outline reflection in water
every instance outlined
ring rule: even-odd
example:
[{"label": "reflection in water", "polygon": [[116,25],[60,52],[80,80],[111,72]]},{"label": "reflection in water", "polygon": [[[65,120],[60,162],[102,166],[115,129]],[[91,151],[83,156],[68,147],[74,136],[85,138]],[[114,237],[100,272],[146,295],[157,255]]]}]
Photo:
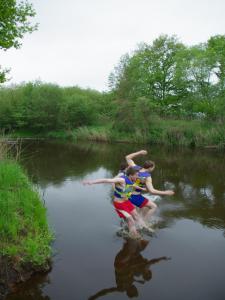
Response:
[{"label": "reflection in water", "polygon": [[[178,149],[164,148],[155,146],[147,149],[149,154],[149,158],[156,162],[157,167],[153,174],[154,186],[160,189],[175,189],[176,195],[167,200],[165,196],[159,204],[160,213],[164,217],[164,221],[171,225],[176,218],[184,218],[197,219],[204,225],[215,228],[225,228],[225,220],[224,216],[225,208],[224,198],[225,192],[225,157],[223,153],[218,153],[207,151],[184,149]],[[111,176],[117,174],[120,163],[124,158],[126,154],[139,150],[139,146],[135,145],[115,144],[113,145],[93,143],[61,143],[54,141],[40,141],[36,142],[28,142],[23,144],[23,163],[34,181],[44,190],[50,184],[61,186],[67,179],[76,180],[82,179],[99,168],[103,168],[109,172]],[[140,157],[138,163],[142,163],[144,158]]]},{"label": "reflection in water", "polygon": [[93,300],[106,295],[116,292],[125,292],[129,298],[138,297],[138,290],[134,283],[139,283],[143,284],[151,280],[152,276],[152,271],[150,270],[150,266],[157,263],[161,261],[171,259],[164,256],[151,260],[144,258],[140,252],[144,250],[148,246],[149,241],[143,240],[135,240],[129,239],[124,242],[123,248],[118,252],[115,258],[114,265],[115,271],[115,275],[116,287],[106,288],[101,290],[87,299]]},{"label": "reflection in water", "polygon": [[[164,220],[164,224],[166,227],[174,223],[175,219],[185,218],[197,220],[204,225],[214,228],[225,229],[225,220],[224,216],[225,212],[225,157],[223,153],[219,152],[206,151],[186,149],[178,149],[164,148],[155,146],[150,148],[146,147],[149,154],[149,158],[155,161],[157,167],[152,175],[154,182],[154,186],[160,189],[175,189],[175,196],[168,199],[165,196],[159,204],[160,213]],[[104,168],[112,176],[117,174],[120,163],[124,158],[126,154],[140,149],[139,145],[124,145],[116,144],[112,145],[99,143],[61,143],[54,141],[41,141],[33,142],[29,141],[24,143],[23,148],[23,163],[31,177],[43,190],[51,184],[61,186],[68,178],[72,180],[79,180],[90,174],[100,168]],[[144,158],[140,157],[138,163],[142,163]]]},{"label": "reflection in water", "polygon": [[[20,284],[14,294],[12,294],[6,299],[11,300],[20,300],[18,299],[25,300],[51,300],[49,299],[51,298],[46,295],[44,295],[43,288],[48,284],[50,284],[50,280],[48,276],[49,275],[35,275],[27,282],[25,284]],[[24,285],[26,286],[26,289],[24,289]]]},{"label": "reflection in water", "polygon": [[[154,186],[159,189],[175,189],[176,193],[173,197],[164,197],[158,201],[158,212],[160,222],[156,224],[157,239],[153,238],[151,242],[154,253],[159,253],[163,249],[167,249],[167,253],[175,258],[168,267],[164,264],[157,265],[157,274],[151,284],[145,284],[139,292],[137,288],[151,279],[151,265],[167,258],[163,257],[149,260],[141,255],[148,243],[144,242],[126,241],[115,259],[115,283],[113,287],[102,289],[89,299],[94,299],[106,295],[111,299],[136,296],[142,300],[148,300],[150,292],[152,297],[158,300],[171,299],[196,300],[202,299],[209,300],[220,300],[224,298],[224,288],[223,277],[225,265],[224,253],[225,249],[225,154],[220,152],[184,149],[175,149],[153,146],[145,148],[149,154],[148,158],[155,161],[157,168],[152,174]],[[124,158],[126,154],[140,150],[140,146],[136,145],[116,144],[80,143],[61,143],[54,141],[29,141],[24,143],[22,154],[22,162],[32,181],[36,183],[44,198],[48,213],[50,223],[56,233],[56,240],[54,244],[57,254],[52,271],[45,277],[36,277],[23,286],[22,290],[15,295],[9,296],[10,300],[14,299],[57,300],[86,299],[98,289],[96,285],[104,280],[111,280],[112,271],[108,273],[108,269],[101,272],[96,272],[103,261],[107,264],[114,257],[117,247],[115,241],[111,238],[115,232],[113,227],[118,220],[109,204],[109,187],[101,186],[94,187],[94,192],[90,195],[80,182],[85,178],[112,176],[117,174],[120,163]],[[140,157],[137,162],[141,164],[144,159]],[[182,271],[185,270],[185,277],[181,276]],[[85,218],[92,213],[93,218]],[[204,230],[200,224],[205,225]]]}]

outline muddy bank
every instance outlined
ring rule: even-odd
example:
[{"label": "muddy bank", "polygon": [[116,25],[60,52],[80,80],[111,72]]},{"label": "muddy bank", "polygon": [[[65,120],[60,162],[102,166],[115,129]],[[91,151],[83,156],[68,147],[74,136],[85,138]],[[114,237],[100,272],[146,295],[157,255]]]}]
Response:
[{"label": "muddy bank", "polygon": [[36,266],[30,263],[22,263],[18,262],[17,258],[10,259],[6,257],[2,256],[0,256],[0,300],[1,300],[5,299],[6,295],[12,292],[16,292],[19,283],[25,282],[26,281],[31,278],[31,276],[37,273],[46,273],[50,271],[51,269],[51,262],[49,259],[44,265],[38,266]]}]

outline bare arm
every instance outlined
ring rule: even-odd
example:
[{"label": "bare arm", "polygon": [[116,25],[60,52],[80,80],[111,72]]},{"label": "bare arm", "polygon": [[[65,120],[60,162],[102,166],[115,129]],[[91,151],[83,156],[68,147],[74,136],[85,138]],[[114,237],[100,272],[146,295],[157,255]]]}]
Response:
[{"label": "bare arm", "polygon": [[119,288],[117,287],[111,287],[113,288],[109,288],[103,289],[95,294],[95,295],[90,296],[88,299],[89,300],[93,300],[98,298],[109,294],[114,292],[118,292],[119,290]]},{"label": "bare arm", "polygon": [[133,160],[134,158],[140,155],[146,155],[147,153],[147,151],[145,150],[140,150],[140,151],[133,153],[132,153],[128,155],[127,154],[125,158],[127,162],[127,164],[131,167],[132,167],[136,165]]},{"label": "bare arm", "polygon": [[146,187],[149,193],[150,192],[151,194],[160,195],[174,195],[174,191],[170,190],[161,191],[154,188],[152,182],[152,178],[150,177],[148,177],[146,181]]},{"label": "bare arm", "polygon": [[162,260],[167,260],[165,261],[170,260],[171,260],[171,257],[169,257],[163,256],[165,257],[160,257],[156,259],[152,259],[148,261],[148,264],[151,265],[157,263]]},{"label": "bare arm", "polygon": [[148,192],[148,191],[144,186],[144,188],[139,186],[135,184],[133,186],[136,190],[145,191],[143,192]]},{"label": "bare arm", "polygon": [[123,178],[119,178],[115,177],[117,178],[107,179],[107,178],[92,180],[87,180],[83,181],[83,184],[86,185],[99,184],[104,183],[108,183],[113,184],[111,183],[117,184],[115,183],[124,184],[124,180]]}]

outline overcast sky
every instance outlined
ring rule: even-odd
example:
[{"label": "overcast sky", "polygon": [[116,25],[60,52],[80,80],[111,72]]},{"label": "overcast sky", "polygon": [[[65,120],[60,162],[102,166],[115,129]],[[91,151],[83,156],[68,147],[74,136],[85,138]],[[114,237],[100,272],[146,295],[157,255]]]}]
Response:
[{"label": "overcast sky", "polygon": [[11,49],[0,54],[0,64],[4,67],[11,67],[11,78],[10,83],[17,83],[31,81],[38,79],[47,82],[57,83],[62,86],[74,86],[87,87],[99,90],[107,90],[108,76],[122,55],[135,49],[138,43],[143,42],[150,43],[161,34],[176,35],[187,45],[191,45],[206,41],[210,36],[218,34],[225,34],[225,0],[219,0],[63,0],[29,0],[33,4],[37,14],[35,19],[39,24],[39,30],[23,38],[23,45],[19,50]]}]

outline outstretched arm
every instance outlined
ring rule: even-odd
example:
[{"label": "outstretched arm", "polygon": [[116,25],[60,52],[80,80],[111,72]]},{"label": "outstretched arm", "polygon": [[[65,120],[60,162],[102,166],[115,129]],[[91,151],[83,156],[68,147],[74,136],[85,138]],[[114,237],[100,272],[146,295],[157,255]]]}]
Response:
[{"label": "outstretched arm", "polygon": [[149,193],[150,192],[151,194],[158,195],[174,195],[174,191],[170,190],[166,190],[164,191],[158,190],[154,188],[152,182],[152,178],[150,177],[148,177],[146,181],[146,187]]},{"label": "outstretched arm", "polygon": [[134,158],[140,155],[146,155],[147,153],[147,151],[145,150],[140,150],[140,151],[133,153],[130,154],[125,156],[128,165],[131,167],[135,166],[136,165],[133,160]]},{"label": "outstretched arm", "polygon": [[83,184],[86,185],[99,184],[104,183],[108,183],[112,184],[112,183],[116,184],[117,183],[122,184],[124,183],[124,179],[122,178],[114,178],[110,179],[104,178],[103,179],[89,180],[87,180],[83,181]]},{"label": "outstretched arm", "polygon": [[89,300],[93,300],[98,298],[109,294],[115,292],[119,291],[120,290],[116,287],[111,287],[113,288],[109,288],[103,289],[95,294],[95,295],[90,296],[88,299]]},{"label": "outstretched arm", "polygon": [[150,265],[160,262],[162,260],[171,260],[171,258],[169,257],[163,256],[165,257],[161,257],[154,259],[152,259],[148,261],[148,265]]}]

